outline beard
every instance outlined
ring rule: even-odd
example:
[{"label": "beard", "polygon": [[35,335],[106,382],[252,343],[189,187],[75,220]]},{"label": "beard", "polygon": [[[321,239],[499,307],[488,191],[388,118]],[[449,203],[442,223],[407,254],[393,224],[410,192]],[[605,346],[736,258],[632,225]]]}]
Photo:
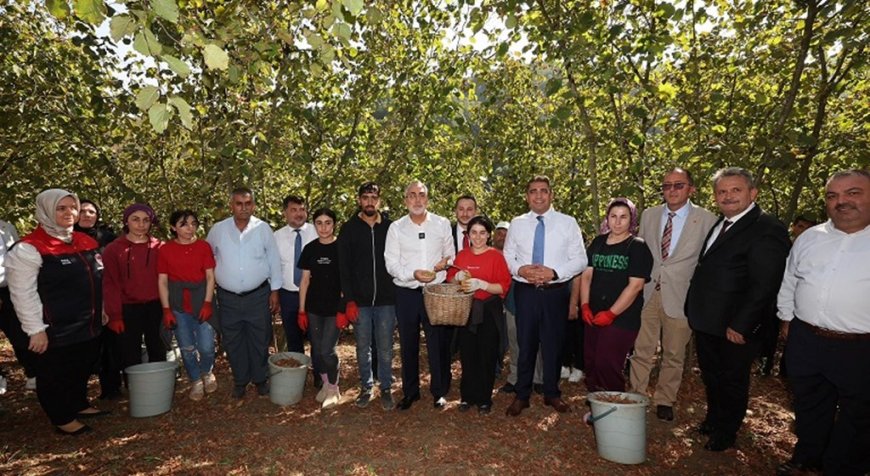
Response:
[{"label": "beard", "polygon": [[373,207],[367,207],[362,210],[365,216],[369,217],[373,217],[377,214],[377,210]]}]

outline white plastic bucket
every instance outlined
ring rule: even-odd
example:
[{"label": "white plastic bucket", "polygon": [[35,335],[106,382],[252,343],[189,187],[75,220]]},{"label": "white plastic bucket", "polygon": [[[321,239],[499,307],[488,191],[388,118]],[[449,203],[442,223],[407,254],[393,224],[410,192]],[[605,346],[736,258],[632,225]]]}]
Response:
[{"label": "white plastic bucket", "polygon": [[[623,464],[636,464],[643,463],[646,459],[646,411],[648,403],[648,397],[639,394],[623,392],[596,392],[588,395],[588,399],[590,403],[598,452],[601,457],[607,460]],[[623,400],[629,400],[633,403],[619,403],[606,401],[608,397]]]},{"label": "white plastic bucket", "polygon": [[[270,356],[268,360],[270,371],[270,400],[277,405],[293,405],[301,400],[308,371],[308,366],[310,362],[310,358],[304,354],[295,352],[281,352]],[[291,358],[303,365],[300,367],[284,367],[276,365],[275,362],[286,358]]]},{"label": "white plastic bucket", "polygon": [[139,364],[125,368],[129,392],[129,409],[131,417],[149,417],[168,412],[171,408],[178,364],[177,362],[155,362],[151,363]]}]

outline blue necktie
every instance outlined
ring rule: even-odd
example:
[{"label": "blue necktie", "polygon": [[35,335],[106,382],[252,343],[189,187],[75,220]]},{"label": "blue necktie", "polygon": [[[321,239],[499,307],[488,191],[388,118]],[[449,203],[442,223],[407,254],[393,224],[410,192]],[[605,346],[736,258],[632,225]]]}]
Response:
[{"label": "blue necktie", "polygon": [[532,254],[532,264],[543,264],[544,262],[545,227],[543,216],[537,216],[538,223],[535,230]]},{"label": "blue necktie", "polygon": [[301,281],[302,271],[299,267],[299,261],[302,249],[301,229],[295,229],[296,237],[295,235],[294,250],[294,269],[293,267],[294,275],[294,284],[298,287]]}]

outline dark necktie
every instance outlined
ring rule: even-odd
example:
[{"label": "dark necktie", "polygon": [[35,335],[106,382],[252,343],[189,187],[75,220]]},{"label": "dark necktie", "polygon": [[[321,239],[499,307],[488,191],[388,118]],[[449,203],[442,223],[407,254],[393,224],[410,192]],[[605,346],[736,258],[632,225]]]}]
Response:
[{"label": "dark necktie", "polygon": [[302,269],[298,267],[301,253],[302,249],[301,229],[294,229],[296,234],[294,244],[294,256],[293,269],[294,273],[293,276],[294,284],[298,287],[301,281]]},{"label": "dark necktie", "polygon": [[719,232],[717,236],[716,241],[717,241],[722,238],[722,237],[726,232],[729,227],[734,223],[728,220],[724,220],[722,227]]},{"label": "dark necktie", "polygon": [[671,243],[672,231],[673,222],[672,221],[675,214],[674,212],[668,212],[668,218],[663,232],[661,244],[661,256],[663,261],[667,259],[669,255],[669,251]]},{"label": "dark necktie", "polygon": [[468,249],[470,246],[470,244],[468,236],[468,232],[466,229],[463,233],[462,245],[462,249]]},{"label": "dark necktie", "polygon": [[538,223],[537,223],[534,236],[532,255],[532,264],[544,264],[545,227],[543,216],[537,216]]}]

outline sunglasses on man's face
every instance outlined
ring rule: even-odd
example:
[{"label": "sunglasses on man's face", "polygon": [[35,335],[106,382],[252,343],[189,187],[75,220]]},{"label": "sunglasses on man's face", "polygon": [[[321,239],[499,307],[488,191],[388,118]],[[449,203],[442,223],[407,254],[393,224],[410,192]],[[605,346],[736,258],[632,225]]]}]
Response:
[{"label": "sunglasses on man's face", "polygon": [[673,188],[675,190],[681,190],[685,188],[688,184],[689,183],[682,182],[679,182],[675,183],[663,183],[661,187],[662,191],[667,191]]}]

